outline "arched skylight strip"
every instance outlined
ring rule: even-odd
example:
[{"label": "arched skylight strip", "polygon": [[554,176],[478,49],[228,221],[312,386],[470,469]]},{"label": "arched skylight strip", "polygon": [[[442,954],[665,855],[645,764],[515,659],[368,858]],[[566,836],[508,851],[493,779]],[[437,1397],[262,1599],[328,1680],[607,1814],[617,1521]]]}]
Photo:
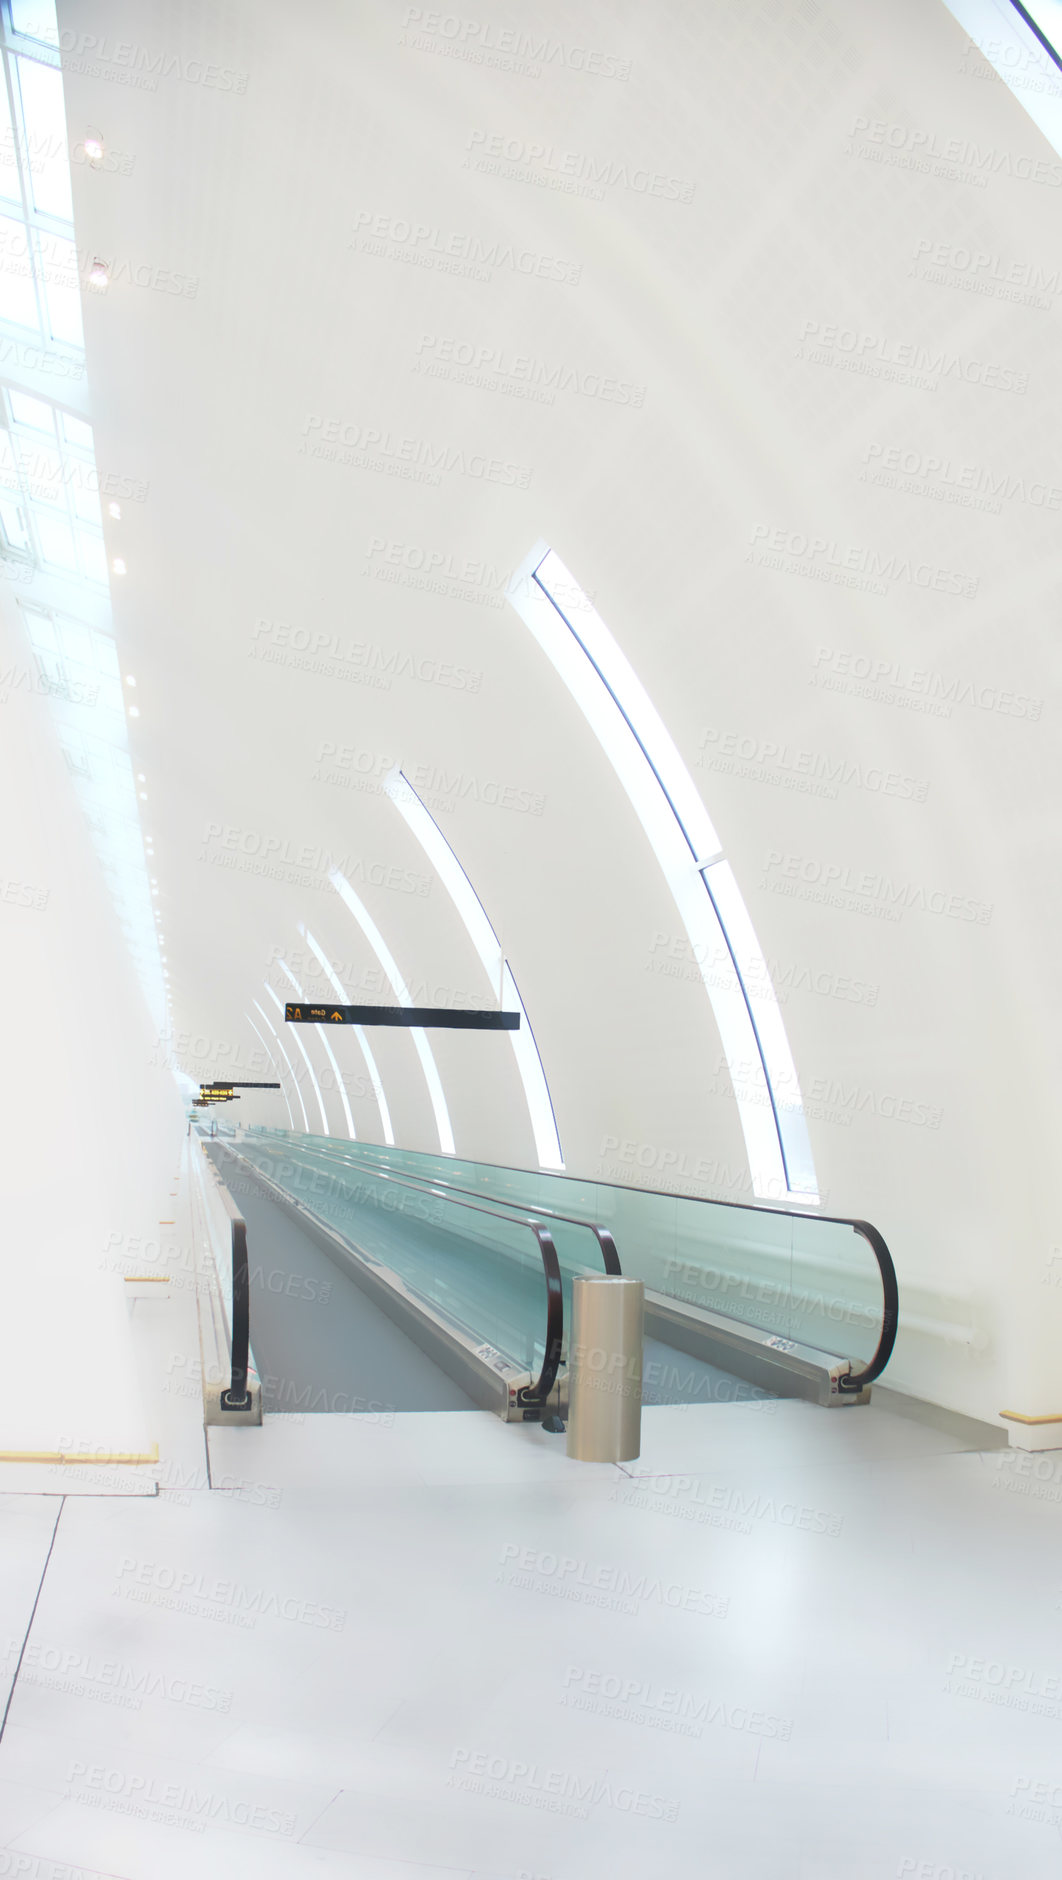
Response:
[{"label": "arched skylight strip", "polygon": [[252,999],[252,1003],[273,1036],[289,1072],[302,1113],[305,1132],[309,1135],[308,1118],[300,1087],[292,1065],[286,1051],[267,1014],[256,999]]},{"label": "arched skylight strip", "polygon": [[[1062,4],[1057,0],[966,0],[945,0],[945,5],[964,30],[970,43],[958,70],[970,71],[978,53],[994,70],[1057,153],[1062,154],[1062,72],[1059,68],[1059,56],[1062,49]],[[971,163],[984,165],[983,148],[970,139]]]},{"label": "arched skylight strip", "polygon": [[723,859],[701,870],[739,977],[758,1045],[760,1059],[768,1076],[773,1110],[784,1154],[789,1190],[806,1198],[817,1194],[817,1180],[797,1073],[767,963],[759,944],[752,921],[729,863]]},{"label": "arched skylight strip", "polygon": [[1062,59],[1058,50],[1062,43],[1062,5],[1059,0],[1034,0],[1027,6],[1023,0],[1011,0],[1011,5],[1035,36],[1038,42],[1056,67],[1062,72]]},{"label": "arched skylight strip", "polygon": [[[314,1026],[316,1032],[332,1066],[348,1130],[348,1135],[351,1140],[357,1140],[346,1092],[337,1063],[323,1026]],[[306,1001],[307,995],[283,960],[277,963],[292,987],[298,999]]]},{"label": "arched skylight strip", "polygon": [[[322,1123],[322,1134],[327,1138],[331,1134],[321,1091],[310,1059],[298,1030],[293,1030],[291,1036],[305,1063],[317,1101]],[[283,1018],[284,1012],[284,1003],[270,985],[266,982],[265,989],[274,1002]]]},{"label": "arched skylight strip", "polygon": [[[766,1025],[767,1045],[761,1038],[734,952],[708,883],[712,868],[721,858],[718,837],[670,736],[612,636],[559,558],[540,543],[513,577],[508,597],[565,682],[614,767],[659,862],[694,947],[730,1069],[754,1190],[762,1198],[818,1199],[798,1089],[789,1047],[775,1063],[768,1054],[776,1041],[776,1029]],[[770,1062],[794,1107],[778,1108],[767,1071]],[[768,978],[757,982],[757,1004],[761,1010],[777,1004]],[[745,962],[746,981],[752,980],[763,957],[757,945]],[[732,877],[721,889],[731,903],[741,898]],[[753,931],[746,910],[738,941]],[[793,1153],[788,1168],[786,1149],[791,1141]]]},{"label": "arched skylight strip", "polygon": [[[338,869],[330,869],[329,879],[360,927],[379,961],[400,1005],[411,1008],[413,1001],[395,961],[375,924],[347,880]],[[409,1033],[421,1062],[435,1119],[441,1153],[451,1155],[455,1153],[454,1139],[439,1073],[423,1030],[418,1027],[409,1027]]]},{"label": "arched skylight strip", "polygon": [[[353,1029],[365,1061],[379,1110],[384,1141],[387,1146],[394,1146],[394,1136],[388,1107],[379,1071],[363,1027],[356,1025]],[[298,930],[315,956],[321,968],[341,1003],[348,1004],[353,1002],[334,971],[323,950],[312,934],[303,924],[299,923]]]},{"label": "arched skylight strip", "polygon": [[555,1114],[538,1048],[514,980],[503,957],[501,943],[472,884],[450,844],[398,766],[385,778],[384,787],[423,849],[437,877],[446,888],[503,1009],[520,1011],[520,1028],[508,1033],[525,1095],[540,1168],[558,1170],[564,1167]]},{"label": "arched skylight strip", "polygon": [[549,549],[534,551],[541,557],[533,571],[533,579],[542,588],[595,669],[649,765],[678,822],[698,865],[716,858],[723,848],[698,792],[671,737],[633,668],[592,606],[558,556]]},{"label": "arched skylight strip", "polygon": [[[261,1043],[267,1059],[271,1067],[280,1071],[274,1053],[270,1050],[263,1035],[247,1014],[247,1021],[255,1033]],[[288,1110],[292,1130],[294,1133],[295,1128],[294,1117],[286,1091],[281,1081],[280,1087],[283,1099]]]}]

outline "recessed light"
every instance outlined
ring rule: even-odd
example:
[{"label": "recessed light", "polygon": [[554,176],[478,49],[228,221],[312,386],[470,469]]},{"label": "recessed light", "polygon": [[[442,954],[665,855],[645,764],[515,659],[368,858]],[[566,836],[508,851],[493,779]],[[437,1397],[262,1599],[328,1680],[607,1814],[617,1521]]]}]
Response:
[{"label": "recessed light", "polygon": [[104,147],[101,139],[96,134],[91,134],[85,138],[83,147],[87,158],[94,163],[102,160],[104,153]]},{"label": "recessed light", "polygon": [[135,687],[137,682],[135,676],[127,674],[125,683],[131,687]]},{"label": "recessed light", "polygon": [[126,574],[126,566],[125,561],[121,558],[116,557],[112,561],[112,569],[114,573],[120,576]]},{"label": "recessed light", "polygon": [[147,801],[148,799],[147,793],[144,791],[139,791],[139,796],[140,800]]},{"label": "recessed light", "polygon": [[89,284],[101,291],[106,289],[109,284],[109,272],[105,262],[97,258],[93,262],[88,275]]},{"label": "recessed light", "polygon": [[138,706],[132,705],[128,709],[129,717],[139,717],[140,714]]},{"label": "recessed light", "polygon": [[117,502],[112,501],[108,505],[108,512],[110,516],[115,519],[121,519],[121,505]]}]

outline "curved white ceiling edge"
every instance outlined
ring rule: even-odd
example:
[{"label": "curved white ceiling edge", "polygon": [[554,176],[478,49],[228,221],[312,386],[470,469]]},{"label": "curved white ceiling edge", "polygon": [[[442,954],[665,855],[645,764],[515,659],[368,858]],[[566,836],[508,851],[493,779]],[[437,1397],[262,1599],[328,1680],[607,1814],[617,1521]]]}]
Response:
[{"label": "curved white ceiling edge", "polygon": [[[708,814],[679,753],[643,686],[588,598],[548,544],[540,541],[515,571],[506,596],[561,676],[613,767],[642,826],[676,904],[698,962],[729,1068],[756,1197],[817,1204],[818,1189],[797,1076],[777,1001],[751,921]],[[757,1015],[752,1012],[749,984],[756,985]]]},{"label": "curved white ceiling edge", "polygon": [[[267,1060],[273,1069],[277,1069],[279,1075],[279,1067],[275,1055],[270,1050],[263,1035],[249,1015],[245,1014],[248,1023],[261,1044]],[[280,1085],[281,1093],[288,1111],[292,1132],[295,1132],[294,1117],[288,1097],[282,1081]]]},{"label": "curved white ceiling edge", "polygon": [[524,1092],[540,1168],[560,1171],[564,1165],[554,1109],[536,1040],[498,938],[478,895],[454,850],[399,766],[395,767],[384,780],[383,787],[408,826],[452,900],[503,1010],[519,1010],[520,1027],[508,1033]]},{"label": "curved white ceiling edge", "polygon": [[[336,1079],[336,1087],[340,1097],[348,1133],[349,1139],[356,1140],[356,1134],[344,1084],[324,1027],[317,1024],[314,1028],[327,1055]],[[308,997],[284,961],[278,959],[277,964],[291,985],[298,999],[305,1001]]]},{"label": "curved white ceiling edge", "polygon": [[[378,1068],[363,1027],[359,1025],[353,1028],[367,1068],[379,1111],[383,1136],[387,1146],[394,1146],[394,1137],[390,1114]],[[353,1003],[331,965],[324,951],[308,928],[301,921],[298,925],[298,931],[311,950],[341,1003],[346,1004]]]},{"label": "curved white ceiling edge", "polygon": [[[328,1121],[321,1091],[313,1067],[298,1031],[294,1029],[291,1036],[305,1063],[317,1101],[322,1121],[322,1132],[325,1137],[330,1137]],[[285,1003],[266,981],[265,989],[274,1002],[283,1018]]]},{"label": "curved white ceiling edge", "polygon": [[[357,922],[379,961],[400,1005],[411,1008],[413,1002],[397,965],[376,925],[349,883],[338,869],[329,870],[329,880]],[[447,1107],[438,1070],[424,1031],[418,1027],[409,1027],[409,1033],[422,1065],[438,1133],[440,1153],[453,1156],[456,1151]]]},{"label": "curved white ceiling edge", "polygon": [[272,1034],[290,1075],[303,1117],[304,1131],[309,1135],[308,1119],[297,1077],[282,1043],[267,1014],[256,999],[251,999],[253,1004],[269,1030]]}]

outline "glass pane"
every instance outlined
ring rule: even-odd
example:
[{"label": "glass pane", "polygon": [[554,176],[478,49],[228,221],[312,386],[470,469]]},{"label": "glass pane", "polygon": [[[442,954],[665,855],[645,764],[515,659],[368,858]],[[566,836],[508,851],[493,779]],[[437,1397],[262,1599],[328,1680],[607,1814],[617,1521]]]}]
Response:
[{"label": "glass pane", "polygon": [[62,663],[58,655],[47,649],[35,648],[35,656],[42,677],[50,689],[62,693],[67,689]]},{"label": "glass pane", "polygon": [[106,585],[109,578],[105,553],[101,538],[82,528],[76,530],[80,551],[82,569],[87,579]]},{"label": "glass pane", "polygon": [[38,234],[38,240],[41,257],[40,271],[44,282],[49,331],[52,338],[82,348],[84,343],[81,316],[81,302],[75,245],[56,236]]},{"label": "glass pane", "polygon": [[12,127],[6,85],[0,82],[0,196],[22,207],[22,201],[16,143]]},{"label": "glass pane", "polygon": [[69,618],[63,618],[59,624],[60,638],[63,652],[66,657],[88,663],[93,660],[93,636],[90,629],[80,622]]},{"label": "glass pane", "polygon": [[24,225],[0,216],[0,319],[36,331],[38,327],[38,313],[27,233]]},{"label": "glass pane", "polygon": [[28,609],[23,610],[28,636],[35,649],[51,650],[58,653],[58,640],[54,623],[50,616]]},{"label": "glass pane", "polygon": [[20,488],[18,470],[10,436],[6,430],[0,429],[0,489],[15,491]]},{"label": "glass pane", "polygon": [[29,545],[23,514],[18,505],[4,498],[0,498],[0,517],[7,546],[25,551]]},{"label": "glass pane", "polygon": [[31,512],[42,561],[65,572],[77,572],[77,561],[72,531],[70,525],[55,513],[34,507]]},{"label": "glass pane", "polygon": [[92,427],[87,423],[66,412],[59,414],[60,418],[62,435],[66,443],[78,450],[92,455],[94,451],[94,439]]},{"label": "glass pane", "polygon": [[32,501],[67,512],[62,463],[55,452],[48,449],[45,444],[24,437],[18,441],[18,452],[24,485],[28,490]]},{"label": "glass pane", "polygon": [[108,635],[94,631],[92,635],[93,656],[97,672],[101,675],[119,681],[120,671],[115,643]]},{"label": "glass pane", "polygon": [[93,488],[88,485],[81,474],[83,466],[76,464],[72,465],[68,464],[66,481],[72,495],[75,513],[78,518],[102,533],[102,521],[98,497]]},{"label": "glass pane", "polygon": [[35,60],[20,57],[15,61],[21,95],[33,200],[37,211],[73,222],[73,212],[62,75],[58,69]]},{"label": "glass pane", "polygon": [[12,25],[15,32],[55,47],[59,47],[59,36],[55,0],[11,0],[11,11]]},{"label": "glass pane", "polygon": [[10,403],[12,419],[15,424],[47,434],[54,439],[54,409],[51,405],[10,388],[8,395]]}]

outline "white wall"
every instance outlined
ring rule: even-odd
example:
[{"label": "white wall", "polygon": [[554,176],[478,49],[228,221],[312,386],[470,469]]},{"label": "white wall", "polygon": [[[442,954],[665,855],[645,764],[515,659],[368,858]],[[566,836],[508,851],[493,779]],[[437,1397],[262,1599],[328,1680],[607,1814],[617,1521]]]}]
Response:
[{"label": "white wall", "polygon": [[[512,610],[491,603],[535,539],[551,541],[602,611],[699,780],[781,987],[826,1207],[879,1225],[902,1274],[904,1323],[891,1380],[975,1415],[1058,1410],[1062,1307],[1052,1177],[1055,1140],[1057,653],[1059,161],[1004,86],[989,79],[946,9],[923,2],[536,8],[535,31],[564,52],[537,76],[412,42],[405,9],[232,4],[220,21],[132,1],[99,8],[101,33],[241,75],[228,90],[162,71],[151,91],[68,70],[70,124],[103,122],[110,145],[136,157],[130,173],[74,178],[87,246],[131,264],[85,312],[102,460],[150,485],[121,523],[130,573],[117,600],[120,639],[140,678],[139,760],[150,766],[176,998],[176,1055],[198,1077],[262,1061],[244,1016],[280,947],[296,963],[301,919],[356,980],[374,962],[326,879],[327,859],[344,861],[412,983],[476,995],[480,971],[438,883],[411,890],[422,858],[385,797],[329,781],[325,745],[415,771],[440,769],[542,798],[540,815],[464,799],[438,814],[500,933],[541,1045],[569,1168],[748,1199],[740,1131],[704,989],[658,969],[682,930],[625,796],[574,707]],[[460,1153],[527,1164],[531,1136],[505,1041],[440,1035],[436,1047]],[[399,1142],[436,1147],[425,1086],[407,1037],[377,1045]],[[537,403],[490,375],[519,356],[646,388],[640,406],[564,389]],[[520,468],[525,488],[443,467],[435,484],[397,475],[402,437]],[[540,184],[567,151],[613,165],[600,199]],[[993,511],[944,499],[964,465],[1022,484]],[[909,490],[867,479],[891,450],[952,465]],[[499,260],[451,270],[476,239],[542,258],[543,278]],[[750,775],[711,762],[728,735],[776,747]],[[470,167],[496,133],[527,146],[510,177]],[[308,452],[332,426],[384,436],[344,460]],[[406,567],[441,549],[450,592],[427,591]],[[631,62],[626,79],[585,71],[578,47]],[[675,180],[674,199],[623,183],[622,167]],[[454,343],[483,351],[479,384],[451,371]],[[528,25],[516,7],[475,12],[494,34]],[[315,672],[292,655],[318,636],[339,663]],[[240,1120],[288,1121],[282,1103],[245,1098]],[[817,794],[791,786],[806,764],[841,778]],[[377,1135],[377,1110],[353,1084],[358,1133]],[[391,219],[382,254],[366,251],[367,217]],[[871,553],[889,569],[879,593],[856,579]],[[883,674],[873,696],[850,678],[866,660]],[[796,550],[757,561],[777,530]]]}]

